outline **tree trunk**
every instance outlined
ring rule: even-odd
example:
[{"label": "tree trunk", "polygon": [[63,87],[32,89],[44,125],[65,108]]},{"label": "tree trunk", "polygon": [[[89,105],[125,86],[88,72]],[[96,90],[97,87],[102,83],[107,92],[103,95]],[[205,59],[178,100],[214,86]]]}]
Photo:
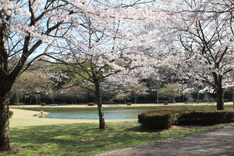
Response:
[{"label": "tree trunk", "polygon": [[102,105],[100,95],[100,93],[99,80],[96,80],[95,83],[95,91],[98,108],[99,118],[99,129],[105,129],[106,127],[104,118],[104,114],[102,109]]},{"label": "tree trunk", "polygon": [[223,96],[223,90],[220,86],[220,88],[217,88],[216,92],[217,98],[217,110],[224,110]]},{"label": "tree trunk", "polygon": [[9,93],[4,95],[5,94],[0,95],[0,151],[5,151],[10,150],[9,132],[9,123],[8,112],[9,108],[8,110],[9,100],[8,101],[9,97]]},{"label": "tree trunk", "polygon": [[41,103],[41,98],[39,96],[38,101],[40,105]]},{"label": "tree trunk", "polygon": [[16,92],[16,100],[18,106],[19,104],[19,98],[17,90]]},{"label": "tree trunk", "polygon": [[156,92],[157,97],[157,105],[159,103],[158,90],[158,81],[157,83],[157,89],[156,87],[157,93]]},{"label": "tree trunk", "polygon": [[158,91],[157,92],[157,105],[159,102]]},{"label": "tree trunk", "polygon": [[234,87],[232,91],[233,103],[233,110],[234,108]]}]

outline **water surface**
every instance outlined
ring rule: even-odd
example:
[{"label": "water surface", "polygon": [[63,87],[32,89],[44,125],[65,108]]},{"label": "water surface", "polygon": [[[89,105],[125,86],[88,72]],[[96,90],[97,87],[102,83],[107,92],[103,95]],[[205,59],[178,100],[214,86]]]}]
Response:
[{"label": "water surface", "polygon": [[[217,106],[169,106],[149,107],[134,107],[130,106],[132,107],[117,107],[103,108],[104,115],[105,119],[137,119],[137,115],[146,112],[155,110],[159,108],[166,108],[186,110],[215,110]],[[73,119],[99,119],[98,114],[98,109],[96,108],[27,108],[27,110],[40,111],[42,110],[50,113],[45,117],[48,118],[54,118]],[[232,105],[228,105],[224,107],[226,108],[224,109],[232,109]]]}]

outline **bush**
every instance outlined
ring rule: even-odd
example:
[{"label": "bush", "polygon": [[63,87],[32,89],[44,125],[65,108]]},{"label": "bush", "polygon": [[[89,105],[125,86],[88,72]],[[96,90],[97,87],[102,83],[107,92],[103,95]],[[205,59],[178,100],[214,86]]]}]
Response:
[{"label": "bush", "polygon": [[46,106],[46,104],[45,103],[41,103],[41,106]]},{"label": "bush", "polygon": [[189,125],[193,124],[204,125],[213,125],[223,123],[227,123],[234,122],[234,111],[218,110],[214,110],[216,111],[188,111],[184,112],[178,117],[177,122],[178,125]]},{"label": "bush", "polygon": [[113,104],[115,102],[111,101],[102,101],[102,104]]},{"label": "bush", "polygon": [[94,106],[96,104],[94,103],[88,103],[88,106]]},{"label": "bush", "polygon": [[8,115],[10,119],[13,115],[15,113],[11,110],[9,110]]},{"label": "bush", "polygon": [[143,113],[138,115],[138,122],[141,123],[143,128],[148,129],[166,129],[170,128],[173,124],[175,124],[177,116],[178,116],[180,111],[171,109],[159,109],[151,112]]},{"label": "bush", "polygon": [[133,103],[129,102],[128,101],[127,105],[131,105]]},{"label": "bush", "polygon": [[154,111],[140,114],[138,116],[138,122],[142,124],[142,127],[146,129],[167,129],[171,127],[173,125],[213,125],[223,123],[227,123],[234,122],[234,111],[218,110],[220,111],[195,111],[181,110],[163,109],[159,109]]},{"label": "bush", "polygon": [[168,103],[168,101],[165,101],[164,104],[167,105]]}]

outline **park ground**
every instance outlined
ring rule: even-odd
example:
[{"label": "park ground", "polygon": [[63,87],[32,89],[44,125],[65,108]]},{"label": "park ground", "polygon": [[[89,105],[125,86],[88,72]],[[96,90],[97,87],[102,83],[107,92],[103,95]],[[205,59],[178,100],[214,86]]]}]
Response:
[{"label": "park ground", "polygon": [[[95,155],[132,147],[136,147],[154,142],[162,141],[183,136],[188,136],[202,132],[209,131],[232,125],[232,124],[219,125],[204,127],[173,127],[169,130],[153,131],[147,131],[142,129],[136,119],[127,120],[105,120],[108,128],[104,130],[98,129],[98,120],[68,119],[37,118],[32,115],[39,112],[18,109],[10,107],[10,109],[14,111],[14,115],[10,120],[10,133],[11,151],[7,152],[1,152],[0,155],[57,155],[83,155],[81,156],[90,155]],[[47,106],[45,107],[78,107],[78,106]],[[147,106],[153,106],[156,104],[147,104]],[[80,106],[81,107],[91,107],[86,105]],[[125,105],[116,105],[118,106],[125,107]],[[27,106],[19,106],[23,108]],[[134,104],[129,107],[134,107]],[[107,108],[107,105],[103,106]],[[36,107],[35,105],[30,107]]]},{"label": "park ground", "polygon": [[230,127],[225,127],[210,131],[188,136],[183,137],[179,137],[164,141],[158,141],[147,144],[142,145],[117,151],[101,154],[99,156],[135,156],[156,156],[154,155],[161,156],[195,156],[199,155],[206,156],[233,156],[234,154],[234,141],[233,143],[234,135],[234,126],[228,126]]}]

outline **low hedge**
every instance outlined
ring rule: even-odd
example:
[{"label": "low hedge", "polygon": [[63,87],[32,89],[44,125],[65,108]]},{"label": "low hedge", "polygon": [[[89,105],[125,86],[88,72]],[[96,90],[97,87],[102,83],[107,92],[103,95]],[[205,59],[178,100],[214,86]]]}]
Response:
[{"label": "low hedge", "polygon": [[88,103],[88,106],[94,106],[96,104],[94,103]]},{"label": "low hedge", "polygon": [[163,109],[159,109],[154,111],[140,114],[138,116],[138,122],[141,123],[143,128],[148,129],[167,129],[171,127],[173,125],[213,125],[223,123],[227,123],[234,122],[234,111],[224,111],[226,110],[218,111],[197,111],[179,110]]},{"label": "low hedge", "polygon": [[102,101],[102,104],[113,104],[115,102],[111,101]]},{"label": "low hedge", "polygon": [[159,109],[151,112],[143,113],[138,115],[138,122],[141,123],[143,128],[148,129],[166,129],[170,128],[173,124],[175,124],[178,114],[179,116],[180,111],[171,109],[166,109],[167,108],[163,109]]},{"label": "low hedge", "polygon": [[213,125],[223,123],[227,123],[234,122],[234,111],[218,110],[214,111],[187,111],[182,113],[177,119],[177,125],[189,125],[193,124],[204,125]]}]

